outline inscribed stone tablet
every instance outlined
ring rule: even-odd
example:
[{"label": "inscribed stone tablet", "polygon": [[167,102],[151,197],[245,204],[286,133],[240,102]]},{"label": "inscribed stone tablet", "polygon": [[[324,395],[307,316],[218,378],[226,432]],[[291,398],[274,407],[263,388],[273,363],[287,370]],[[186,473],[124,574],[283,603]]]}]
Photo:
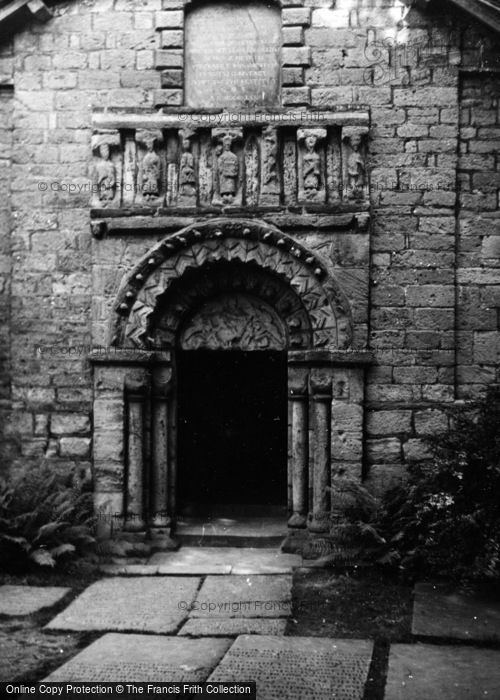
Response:
[{"label": "inscribed stone tablet", "polygon": [[197,108],[219,107],[223,108],[246,107],[259,107],[278,103],[280,77],[281,21],[278,9],[259,3],[232,4],[227,2],[216,2],[194,8],[187,16],[185,28],[185,87],[186,105]]},{"label": "inscribed stone tablet", "polygon": [[52,606],[64,597],[71,589],[60,587],[45,587],[14,585],[4,585],[0,587],[0,614],[14,616],[18,616],[31,614],[45,607]]},{"label": "inscribed stone tablet", "polygon": [[220,638],[191,639],[150,635],[124,634],[111,633],[100,638],[45,679],[47,681],[100,682],[200,682],[205,681],[210,672],[216,665],[230,646],[232,640]]},{"label": "inscribed stone tablet", "polygon": [[344,700],[361,700],[372,655],[372,642],[357,640],[339,640],[322,638],[254,636],[240,636],[235,642],[208,680],[217,682],[247,679],[255,680],[257,684],[257,697],[261,700],[330,700],[337,698]]},{"label": "inscribed stone tablet", "polygon": [[187,611],[193,600],[199,584],[199,578],[189,577],[166,578],[162,577],[138,577],[126,578],[120,577],[106,579],[92,584],[67,608],[46,626],[47,629],[84,630],[112,630],[166,633],[174,632],[187,615]]},{"label": "inscribed stone tablet", "polygon": [[246,576],[233,575],[222,577],[208,575],[197,595],[190,614],[191,618],[271,618],[288,617],[291,612],[291,593],[292,577],[285,575],[252,575]]},{"label": "inscribed stone tablet", "polygon": [[416,644],[412,645],[396,644],[391,646],[388,675],[384,700],[478,700],[486,698],[498,698],[500,685],[500,651],[469,647]]},{"label": "inscribed stone tablet", "polygon": [[232,618],[224,619],[190,618],[184,625],[178,634],[182,636],[236,636],[244,634],[275,635],[284,635],[287,623],[286,619],[272,619]]}]

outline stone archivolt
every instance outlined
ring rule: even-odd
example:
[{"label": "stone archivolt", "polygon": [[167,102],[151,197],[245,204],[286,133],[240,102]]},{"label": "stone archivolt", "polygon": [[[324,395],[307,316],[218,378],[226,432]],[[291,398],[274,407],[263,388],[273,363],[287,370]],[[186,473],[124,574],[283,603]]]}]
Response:
[{"label": "stone archivolt", "polygon": [[[111,345],[146,349],[156,342],[173,348],[180,328],[193,308],[190,303],[195,295],[203,301],[226,293],[251,295],[254,312],[259,298],[277,312],[285,324],[288,349],[322,348],[326,349],[349,348],[352,337],[352,318],[348,301],[319,258],[293,239],[272,226],[260,222],[240,220],[213,220],[188,227],[160,242],[141,261],[126,280],[117,298],[111,332]],[[204,271],[200,281],[175,295],[179,280],[193,271]],[[219,288],[207,289],[207,275],[214,266],[219,267],[211,279],[223,280],[211,283]],[[276,327],[270,337],[276,338]],[[159,335],[154,328],[163,329]],[[170,303],[164,304],[170,294]],[[158,320],[163,313],[163,321]]]}]

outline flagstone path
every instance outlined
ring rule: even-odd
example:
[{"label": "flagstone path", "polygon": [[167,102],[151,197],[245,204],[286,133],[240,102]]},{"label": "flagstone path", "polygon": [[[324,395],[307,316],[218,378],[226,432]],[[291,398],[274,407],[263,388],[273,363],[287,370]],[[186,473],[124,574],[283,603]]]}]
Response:
[{"label": "flagstone path", "polygon": [[[144,565],[110,565],[102,570],[114,574],[92,584],[44,627],[46,635],[68,630],[105,633],[48,676],[47,680],[90,681],[179,681],[183,682],[256,680],[258,700],[313,698],[343,700],[367,700],[365,689],[373,654],[373,641],[286,636],[291,610],[293,569],[303,564],[298,556],[280,554],[273,550],[186,547],[177,552],[156,554]],[[413,644],[392,644],[389,650],[385,700],[475,700],[481,698],[500,700],[500,649],[484,647],[500,640],[500,606],[496,603],[450,592],[441,586],[418,584],[415,589],[412,631],[416,638]],[[59,605],[70,589],[21,586],[0,586],[0,615],[26,615],[45,606]],[[433,644],[419,641],[431,637]],[[471,646],[478,641],[483,647]]]}]

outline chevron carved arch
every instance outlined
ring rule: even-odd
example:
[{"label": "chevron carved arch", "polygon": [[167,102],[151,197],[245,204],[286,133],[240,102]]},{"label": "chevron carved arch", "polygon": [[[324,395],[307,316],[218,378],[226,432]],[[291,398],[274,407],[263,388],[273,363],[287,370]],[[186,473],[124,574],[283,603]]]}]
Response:
[{"label": "chevron carved arch", "polygon": [[[286,298],[285,288],[297,300],[298,304],[275,304],[288,329],[290,349],[312,348],[337,349],[349,347],[352,339],[352,318],[349,304],[344,294],[323,263],[316,255],[276,227],[254,220],[217,219],[191,225],[172,235],[168,236],[152,248],[123,282],[114,305],[110,333],[112,346],[149,349],[154,341],[151,334],[151,325],[162,299],[193,271],[223,266],[225,270],[236,267],[246,270],[244,275],[257,278],[263,275],[269,280],[274,280],[280,289],[276,299]],[[282,313],[285,307],[297,308],[297,313]]]}]

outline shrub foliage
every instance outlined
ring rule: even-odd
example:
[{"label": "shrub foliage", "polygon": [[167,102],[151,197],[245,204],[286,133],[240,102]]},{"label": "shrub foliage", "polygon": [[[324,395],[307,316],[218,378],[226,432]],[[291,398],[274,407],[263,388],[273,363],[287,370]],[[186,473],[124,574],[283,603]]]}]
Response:
[{"label": "shrub foliage", "polygon": [[57,561],[65,557],[82,552],[85,546],[95,543],[92,534],[93,519],[92,512],[92,496],[84,487],[61,482],[46,464],[36,468],[28,470],[13,480],[0,479],[0,557],[4,568],[25,568],[31,564],[53,567]]},{"label": "shrub foliage", "polygon": [[474,409],[462,407],[452,414],[452,426],[448,432],[429,440],[433,458],[428,462],[411,468],[408,483],[388,493],[381,513],[378,518],[377,529],[385,539],[385,561],[398,561],[400,569],[413,576],[426,576],[443,577],[460,581],[486,581],[500,578],[500,387],[493,387]]}]

